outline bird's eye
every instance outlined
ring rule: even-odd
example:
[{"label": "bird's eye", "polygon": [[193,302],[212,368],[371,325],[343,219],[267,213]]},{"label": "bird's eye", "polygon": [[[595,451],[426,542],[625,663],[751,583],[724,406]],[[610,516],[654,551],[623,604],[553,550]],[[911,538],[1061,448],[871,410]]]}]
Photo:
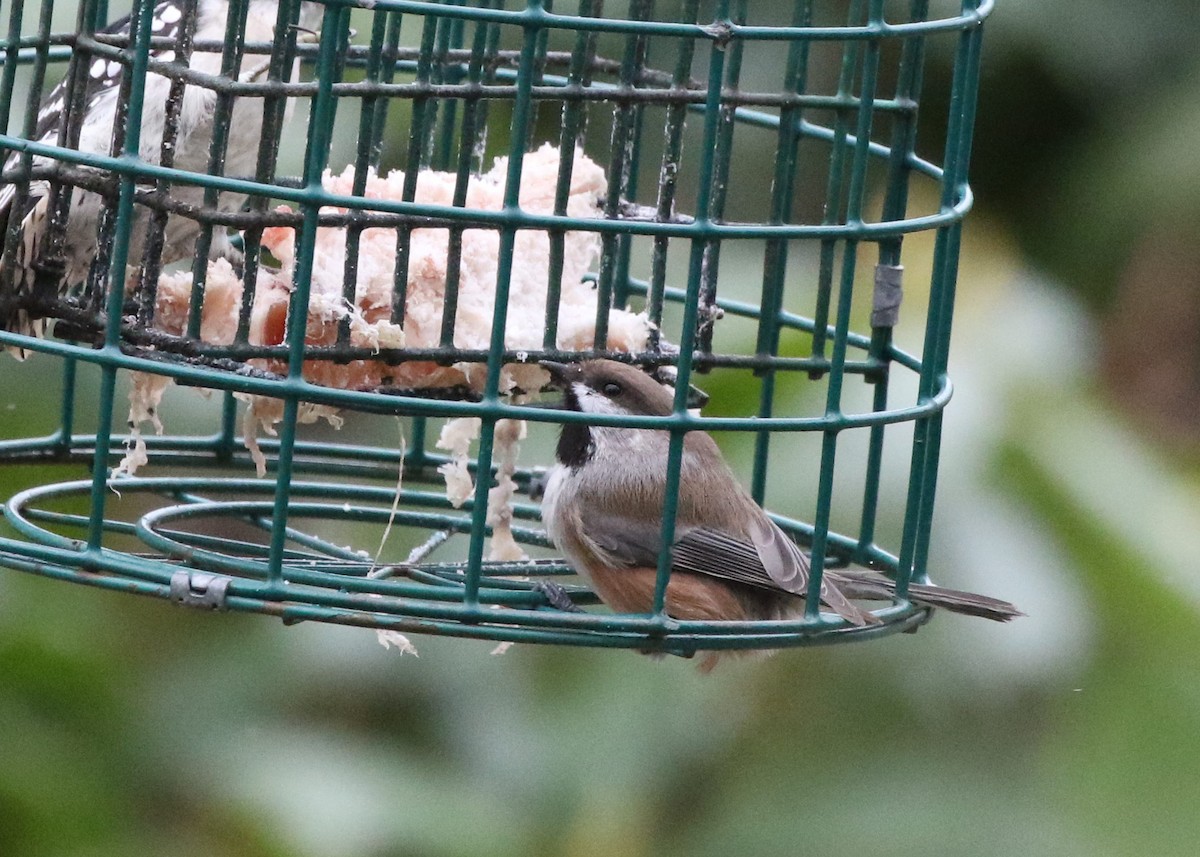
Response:
[{"label": "bird's eye", "polygon": [[614,397],[619,395],[624,391],[620,384],[613,382],[606,382],[602,388],[602,392],[609,397]]}]

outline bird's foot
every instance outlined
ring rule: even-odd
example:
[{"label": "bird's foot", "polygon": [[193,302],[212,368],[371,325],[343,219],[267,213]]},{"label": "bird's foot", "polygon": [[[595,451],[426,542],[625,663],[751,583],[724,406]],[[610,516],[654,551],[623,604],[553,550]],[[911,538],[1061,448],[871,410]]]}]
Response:
[{"label": "bird's foot", "polygon": [[558,610],[566,612],[584,612],[573,601],[564,587],[557,583],[547,580],[540,580],[532,585],[532,589],[542,595],[550,606]]}]

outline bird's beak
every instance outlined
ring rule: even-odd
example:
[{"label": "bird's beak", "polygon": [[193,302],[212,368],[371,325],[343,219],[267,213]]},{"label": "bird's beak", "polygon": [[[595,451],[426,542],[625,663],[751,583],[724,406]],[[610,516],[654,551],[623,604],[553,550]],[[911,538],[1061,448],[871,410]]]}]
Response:
[{"label": "bird's beak", "polygon": [[547,360],[543,360],[538,363],[551,374],[551,386],[556,388],[563,389],[567,387],[579,377],[581,371],[578,364],[570,364]]},{"label": "bird's beak", "polygon": [[[707,405],[710,398],[708,392],[690,383],[685,406],[690,410],[700,409]],[[652,375],[658,382],[669,386],[673,388],[677,386],[677,370],[675,366],[660,366]]]}]

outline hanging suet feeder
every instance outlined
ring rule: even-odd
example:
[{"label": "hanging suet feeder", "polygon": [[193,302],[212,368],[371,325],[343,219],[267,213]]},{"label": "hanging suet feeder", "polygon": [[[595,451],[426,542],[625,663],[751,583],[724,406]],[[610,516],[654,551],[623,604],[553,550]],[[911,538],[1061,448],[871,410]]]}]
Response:
[{"label": "hanging suet feeder", "polygon": [[[0,74],[5,233],[0,280],[0,345],[35,358],[19,370],[48,383],[43,413],[59,413],[57,429],[41,437],[0,437],[0,463],[55,465],[4,502],[0,567],[191,605],[416,633],[663,651],[766,649],[844,641],[914,628],[928,616],[905,593],[925,580],[942,416],[952,390],[946,369],[962,219],[971,205],[967,174],[986,0],[750,3],[745,0],[632,0],[616,14],[601,0],[419,2],[415,0],[231,0],[221,21],[202,20],[209,3],[134,1],[130,20],[114,28],[103,0],[82,0],[77,33],[53,32],[50,0],[12,0]],[[514,458],[523,428],[594,419],[535,398],[549,378],[538,361],[569,363],[605,356],[655,371],[678,386],[738,390],[721,418],[698,416],[681,392],[672,415],[607,422],[746,438],[754,453],[743,478],[756,502],[786,486],[777,523],[812,555],[812,577],[856,564],[894,577],[899,595],[862,628],[812,606],[795,621],[680,622],[665,613],[608,614],[551,548],[533,499],[546,463]],[[931,275],[903,284],[927,299],[903,307],[915,354],[897,347],[905,237],[934,232]],[[205,417],[174,416],[161,396],[168,383],[218,392]],[[925,55],[942,49],[954,58],[947,93],[925,93]],[[104,86],[111,92],[110,134],[89,150]],[[906,475],[884,467],[884,438],[911,451]],[[348,421],[344,437],[303,425],[320,418]],[[905,498],[887,528],[881,522],[881,496]],[[586,610],[563,610],[551,581]],[[812,438],[811,468],[795,451]]]}]

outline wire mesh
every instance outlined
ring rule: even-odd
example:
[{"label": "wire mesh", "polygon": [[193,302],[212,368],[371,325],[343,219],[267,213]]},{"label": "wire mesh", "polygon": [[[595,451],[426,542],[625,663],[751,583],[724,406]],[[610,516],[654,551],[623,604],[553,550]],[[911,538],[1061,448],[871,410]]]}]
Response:
[{"label": "wire mesh", "polygon": [[[676,652],[813,645],[906,630],[926,617],[904,597],[908,582],[925,580],[943,408],[952,394],[946,368],[962,220],[972,201],[967,177],[983,22],[992,3],[871,0],[752,5],[745,0],[460,2],[231,0],[214,24],[204,3],[181,3],[181,24],[162,37],[162,7],[135,1],[127,27],[105,30],[107,3],[81,0],[74,33],[62,31],[54,1],[12,0],[0,71],[0,147],[10,212],[23,212],[40,193],[50,202],[34,288],[13,286],[23,219],[7,216],[0,312],[53,322],[53,337],[0,330],[0,344],[45,355],[61,369],[56,428],[44,436],[0,439],[0,460],[91,466],[90,476],[34,485],[6,501],[0,565],[75,582],[172,599],[183,604],[406,631]],[[858,563],[895,575],[899,594],[874,627],[851,629],[810,600],[803,620],[723,623],[676,621],[661,610],[670,558],[662,556],[655,614],[557,611],[533,583],[559,579],[580,604],[596,602],[550,549],[534,501],[513,501],[511,533],[533,559],[497,558],[494,490],[506,475],[527,496],[538,468],[505,466],[515,420],[548,427],[582,421],[671,431],[664,538],[671,543],[684,433],[699,429],[753,439],[746,481],[758,503],[781,491],[793,516],[775,519],[812,552],[814,596],[825,569]],[[675,371],[675,411],[669,418],[585,415],[529,401],[511,367],[601,356]],[[130,373],[220,392],[219,402],[191,434],[144,437],[153,475],[112,475],[135,439],[116,430]],[[393,255],[384,301],[371,318],[406,332],[432,324],[429,344],[363,342],[356,326],[368,246],[383,234]],[[904,307],[919,351],[895,344],[905,237],[934,235],[927,307]],[[442,478],[457,458],[438,448],[429,420],[479,418],[469,495],[452,502]],[[508,337],[530,236],[544,236],[545,299],[533,342]],[[494,241],[492,299],[481,344],[464,345],[464,292],[481,234]],[[95,63],[120,67],[114,131],[99,148],[82,145]],[[573,235],[599,244],[585,281],[596,298],[583,338],[565,333]],[[413,317],[426,260],[413,249],[431,233],[445,243],[438,311],[431,320]],[[239,286],[224,342],[205,333],[216,298],[212,257],[225,254]],[[906,447],[902,518],[887,523],[885,437]],[[212,107],[202,156],[180,167],[191,134],[185,96],[203,91]],[[706,379],[739,394],[721,417],[689,413],[688,389]],[[316,337],[314,281],[335,268],[343,312]],[[589,216],[568,213],[584,156],[604,169]],[[949,97],[926,94],[923,73],[930,48],[954,54]],[[71,212],[97,199],[85,276],[69,277],[80,222]],[[553,155],[541,209],[522,196],[534,151],[546,144]],[[301,426],[332,408],[357,420],[352,443]],[[274,437],[253,439],[247,397],[279,402]],[[647,335],[632,347],[612,348],[615,312],[642,313]],[[166,277],[187,283],[182,317],[166,323],[161,290]],[[494,208],[471,203],[473,182],[491,168],[501,196]],[[405,444],[381,442],[380,417],[401,417]],[[918,153],[918,118],[929,115],[937,158]],[[38,126],[46,99],[60,103],[63,119],[50,135]],[[431,202],[421,186],[433,172],[447,176],[445,196]],[[286,297],[260,313],[266,283],[284,279]],[[795,445],[812,439],[813,472],[798,472]],[[371,183],[392,169],[404,171],[389,197]],[[322,239],[336,233],[345,256],[328,258]],[[403,534],[376,557],[381,531]],[[261,39],[264,8],[276,35]],[[257,448],[268,475],[252,476]]]}]

